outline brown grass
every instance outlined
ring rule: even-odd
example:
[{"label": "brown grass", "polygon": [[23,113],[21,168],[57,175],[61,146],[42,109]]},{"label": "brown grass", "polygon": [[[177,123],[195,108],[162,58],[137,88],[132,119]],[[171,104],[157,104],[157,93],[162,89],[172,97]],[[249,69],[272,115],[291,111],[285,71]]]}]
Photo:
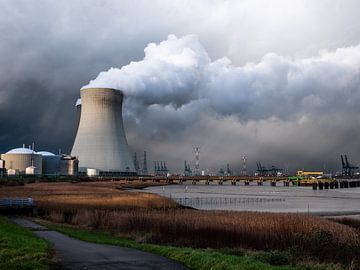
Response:
[{"label": "brown grass", "polygon": [[[0,198],[23,197],[32,197],[38,207],[39,214],[45,215],[52,220],[57,221],[68,221],[80,211],[92,209],[111,211],[119,210],[142,209],[157,209],[178,208],[177,204],[169,199],[153,194],[123,190],[124,187],[128,188],[132,187],[136,188],[143,187],[144,183],[140,182],[127,183],[115,182],[85,182],[71,183],[67,182],[55,183],[46,183],[42,182],[38,183],[27,184],[23,186],[9,186],[0,188]],[[153,185],[153,183],[148,184]]]},{"label": "brown grass", "polygon": [[68,211],[78,209],[99,208],[111,210],[122,209],[149,208],[168,208],[177,207],[177,204],[169,199],[153,194],[148,194],[140,192],[131,192],[122,189],[125,187],[142,187],[144,184],[140,182],[129,183],[109,182],[83,182],[75,183],[63,182],[61,183],[38,183],[28,184],[24,186],[4,187],[0,188],[0,198],[17,197],[32,197],[40,209],[46,208],[49,209],[62,209],[61,211]]},{"label": "brown grass", "polygon": [[360,258],[360,244],[359,231],[351,227],[321,218],[298,214],[282,214],[247,212],[207,211],[202,211],[180,208],[177,204],[170,200],[157,195],[124,191],[119,183],[107,182],[109,183],[38,183],[17,187],[0,188],[0,197],[19,196],[32,196],[38,205],[40,215],[55,222],[63,222],[92,229],[128,236],[146,242],[206,248],[223,248],[290,251],[294,256],[315,258],[320,261],[340,262],[349,265]]},{"label": "brown grass", "polygon": [[119,233],[130,233],[142,232],[148,234],[151,242],[177,243],[178,245],[219,248],[224,247],[239,247],[263,250],[279,249],[283,250],[300,240],[298,236],[311,234],[313,232],[322,230],[327,232],[333,236],[335,240],[341,243],[349,243],[354,244],[358,242],[356,231],[343,225],[330,222],[324,219],[297,214],[280,214],[247,212],[203,211],[177,209],[167,210],[150,210],[102,211],[94,210],[77,211],[70,221],[73,224],[93,227],[97,223],[97,229]]},{"label": "brown grass", "polygon": [[338,223],[346,225],[355,229],[360,233],[360,220],[359,218],[345,217],[341,217],[339,218],[333,218],[329,219],[331,220]]}]

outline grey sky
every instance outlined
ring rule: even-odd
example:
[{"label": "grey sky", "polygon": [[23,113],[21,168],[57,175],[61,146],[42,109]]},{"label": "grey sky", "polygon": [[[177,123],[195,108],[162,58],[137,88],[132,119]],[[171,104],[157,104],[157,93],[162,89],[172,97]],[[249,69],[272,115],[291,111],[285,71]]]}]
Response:
[{"label": "grey sky", "polygon": [[[140,61],[144,56],[144,49],[151,41],[157,44],[173,34],[180,38],[189,34],[195,34],[212,62],[226,56],[234,67],[243,67],[252,61],[255,65],[263,62],[263,56],[272,53],[293,63],[319,56],[319,51],[326,50],[331,53],[340,48],[356,47],[360,42],[360,29],[358,19],[359,1],[181,1],[0,1],[0,151],[4,152],[23,143],[29,144],[34,140],[39,148],[54,151],[60,147],[67,152],[71,150],[75,129],[75,116],[74,103],[79,94],[79,89],[97,76],[99,72],[115,67],[119,68],[133,61]],[[271,97],[267,91],[245,111],[244,100],[249,99],[250,88],[244,83],[239,93],[231,92],[235,96],[244,95],[240,101],[229,96],[219,97],[210,107],[203,104],[191,103],[176,109],[155,104],[145,109],[130,98],[126,103],[125,121],[128,141],[133,151],[148,150],[149,159],[165,159],[172,169],[182,169],[183,159],[192,160],[192,147],[198,144],[201,148],[201,169],[223,167],[229,162],[234,168],[240,167],[242,154],[247,154],[251,166],[258,160],[267,165],[276,165],[293,169],[301,168],[320,169],[324,166],[335,169],[339,166],[338,154],[347,152],[354,162],[360,163],[359,150],[359,125],[357,104],[360,100],[359,73],[356,69],[360,64],[354,49],[346,59],[354,57],[353,70],[349,73],[335,69],[326,62],[321,69],[321,78],[328,76],[328,81],[344,72],[340,77],[344,84],[320,83],[310,78],[318,78],[320,68],[311,68],[298,82],[299,95],[306,104],[291,103],[274,87]],[[228,112],[218,114],[217,107]],[[305,95],[306,91],[313,91],[313,96]]]}]

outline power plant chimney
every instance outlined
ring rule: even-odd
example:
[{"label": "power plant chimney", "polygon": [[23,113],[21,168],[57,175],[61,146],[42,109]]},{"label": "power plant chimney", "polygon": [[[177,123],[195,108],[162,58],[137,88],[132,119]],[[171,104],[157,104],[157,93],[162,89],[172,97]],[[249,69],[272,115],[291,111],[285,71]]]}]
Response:
[{"label": "power plant chimney", "polygon": [[79,159],[79,170],[87,168],[97,169],[101,171],[110,172],[135,172],[133,162],[129,150],[123,126],[122,112],[123,94],[120,90],[105,88],[83,88],[80,90],[81,98],[81,112],[79,125],[71,154]]},{"label": "power plant chimney", "polygon": [[147,165],[147,160],[146,151],[144,151],[143,162],[143,166],[142,173],[143,175],[147,175],[148,174]]}]

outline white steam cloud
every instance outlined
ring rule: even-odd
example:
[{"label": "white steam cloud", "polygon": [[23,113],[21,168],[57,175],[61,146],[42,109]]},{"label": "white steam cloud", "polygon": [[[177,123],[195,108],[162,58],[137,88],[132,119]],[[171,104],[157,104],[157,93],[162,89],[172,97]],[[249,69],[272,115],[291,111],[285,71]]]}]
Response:
[{"label": "white steam cloud", "polygon": [[352,47],[340,48],[332,52],[322,51],[315,57],[299,59],[292,59],[271,53],[265,55],[259,63],[249,63],[240,67],[233,66],[230,60],[226,57],[213,61],[195,35],[188,35],[178,39],[175,35],[169,35],[168,39],[157,44],[151,43],[144,49],[145,55],[143,60],[131,63],[120,68],[112,68],[105,72],[101,72],[98,77],[82,88],[95,87],[108,87],[122,90],[132,100],[136,101],[140,109],[155,105],[178,110],[182,107],[196,102],[204,110],[211,111],[221,116],[235,115],[242,121],[274,118],[286,120],[296,120],[300,123],[307,121],[307,115],[325,114],[335,107],[345,109],[351,107],[356,108],[360,100],[360,45]]}]

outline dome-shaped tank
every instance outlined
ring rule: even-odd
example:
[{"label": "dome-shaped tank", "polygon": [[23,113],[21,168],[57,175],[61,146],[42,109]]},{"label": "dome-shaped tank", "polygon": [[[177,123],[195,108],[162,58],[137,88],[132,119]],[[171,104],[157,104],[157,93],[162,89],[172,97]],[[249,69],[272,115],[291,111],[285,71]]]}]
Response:
[{"label": "dome-shaped tank", "polygon": [[31,166],[35,167],[34,172],[34,174],[42,174],[42,156],[31,149],[22,147],[23,148],[16,148],[8,151],[6,154],[2,154],[1,157],[5,162],[5,168],[8,170],[15,170],[19,172],[21,174],[25,174],[26,172],[26,168],[31,167]]},{"label": "dome-shaped tank", "polygon": [[23,148],[15,148],[5,153],[7,154],[36,154],[36,152],[31,149],[22,147]]}]

